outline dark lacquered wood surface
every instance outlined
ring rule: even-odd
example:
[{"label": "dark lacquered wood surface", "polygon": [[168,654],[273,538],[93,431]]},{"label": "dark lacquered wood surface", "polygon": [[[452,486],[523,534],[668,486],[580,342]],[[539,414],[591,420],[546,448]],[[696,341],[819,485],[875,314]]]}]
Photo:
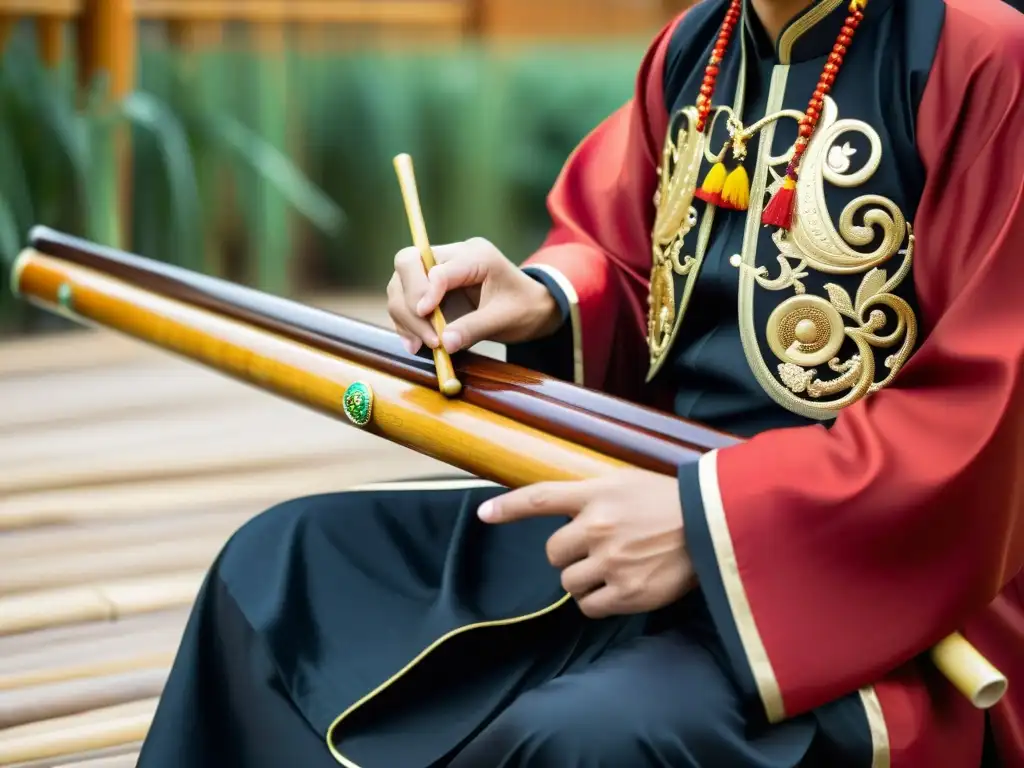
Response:
[{"label": "dark lacquered wood surface", "polygon": [[[736,439],[705,427],[531,371],[466,351],[453,358],[464,387],[461,399],[518,421],[642,467],[660,471],[669,470],[707,450],[732,444]],[[167,264],[100,246],[41,226],[30,233],[31,246],[39,252],[113,276],[153,292],[201,307],[427,387],[437,387],[432,359],[407,353],[394,333],[386,329]]]}]

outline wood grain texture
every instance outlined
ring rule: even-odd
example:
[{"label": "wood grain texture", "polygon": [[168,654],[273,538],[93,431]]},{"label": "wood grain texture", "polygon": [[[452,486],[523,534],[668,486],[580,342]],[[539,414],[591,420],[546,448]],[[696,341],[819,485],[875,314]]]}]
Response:
[{"label": "wood grain texture", "polygon": [[354,363],[229,318],[158,295],[89,269],[35,252],[27,252],[19,259],[18,284],[20,294],[55,311],[61,311],[58,295],[64,285],[71,287],[75,319],[114,329],[196,361],[346,423],[341,399],[347,387],[359,380],[368,383],[375,394],[372,423],[365,430],[477,475],[512,487],[550,479],[576,479],[595,476],[626,466],[622,461],[552,436],[459,399],[449,400],[436,391]]},{"label": "wood grain texture", "polygon": [[[660,412],[467,351],[453,357],[457,374],[464,387],[459,398],[566,440],[583,444],[637,466],[672,473],[679,464],[694,460],[700,452],[733,444],[736,439],[715,430]],[[102,247],[43,228],[34,229],[31,238],[33,249],[122,279],[135,286],[209,310],[423,386],[431,386],[437,377],[431,359],[406,353],[396,334],[379,327],[168,265]]]},{"label": "wood grain texture", "polygon": [[205,572],[199,571],[122,579],[0,597],[0,636],[77,623],[114,620],[122,616],[153,612],[190,605],[198,591]]},{"label": "wood grain texture", "polygon": [[40,759],[17,764],[14,768],[135,768],[139,759],[141,744],[137,743],[128,743],[106,748]]},{"label": "wood grain texture", "polygon": [[141,742],[148,731],[157,703],[156,698],[94,710],[89,712],[45,720],[0,731],[0,766],[55,757],[67,757],[79,753]]},{"label": "wood grain texture", "polygon": [[0,692],[0,734],[5,729],[128,703],[155,698],[160,695],[169,672],[170,664],[170,659],[162,666],[150,666],[103,675],[48,682]]}]

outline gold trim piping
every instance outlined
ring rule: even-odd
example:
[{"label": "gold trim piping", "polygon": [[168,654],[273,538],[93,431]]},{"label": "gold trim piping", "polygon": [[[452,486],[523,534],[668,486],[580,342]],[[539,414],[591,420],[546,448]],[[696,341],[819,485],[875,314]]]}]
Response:
[{"label": "gold trim piping", "polygon": [[869,686],[860,690],[859,694],[864,707],[872,742],[872,757],[871,768],[891,768],[891,749],[887,727],[880,701],[874,688]]},{"label": "gold trim piping", "polygon": [[540,271],[549,276],[562,291],[568,301],[573,347],[573,375],[574,383],[580,386],[584,386],[584,364],[582,322],[579,304],[579,296],[571,281],[558,268],[544,264],[530,264],[527,268]]},{"label": "gold trim piping", "polygon": [[729,528],[719,485],[716,450],[706,454],[699,459],[698,468],[699,483],[705,516],[719,570],[736,627],[768,719],[773,724],[783,721],[786,716],[781,690],[769,657],[759,632],[740,574],[739,567]]},{"label": "gold trim piping", "polygon": [[[808,31],[838,8],[846,0],[822,0],[819,4],[813,7],[795,21],[784,31],[778,41],[777,54],[781,64],[786,65],[791,64],[792,49],[796,42]],[[768,109],[769,113],[774,110]]]},{"label": "gold trim piping", "polygon": [[[705,204],[699,231],[693,266],[688,274],[672,328],[664,349],[657,359],[650,365],[645,381],[650,382],[658,373],[668,358],[678,335],[705,258],[709,244],[717,207],[711,204]],[[747,63],[747,41],[745,34],[740,36],[740,45],[741,57],[735,95],[732,110],[737,119],[742,119],[745,94]],[[714,123],[707,129],[710,136]],[[747,14],[745,5],[742,13]],[[704,152],[708,151],[707,143]],[[717,112],[713,121],[718,117]]]},{"label": "gold trim piping", "polygon": [[535,612],[525,615],[467,625],[454,629],[443,635],[428,646],[394,675],[341,713],[328,728],[326,735],[326,742],[329,750],[337,762],[347,768],[362,768],[336,750],[333,743],[333,734],[336,727],[347,717],[381,693],[406,674],[434,650],[447,640],[471,630],[511,625],[539,618],[556,610],[573,598],[568,592],[556,602]]}]

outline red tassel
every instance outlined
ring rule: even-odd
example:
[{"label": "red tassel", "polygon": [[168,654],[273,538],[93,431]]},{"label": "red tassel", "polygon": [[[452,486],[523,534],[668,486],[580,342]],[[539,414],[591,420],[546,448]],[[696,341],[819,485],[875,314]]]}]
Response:
[{"label": "red tassel", "polygon": [[762,224],[766,226],[773,226],[788,230],[792,226],[796,183],[795,179],[791,176],[787,176],[783,185],[771,199],[762,214]]},{"label": "red tassel", "polygon": [[720,206],[721,202],[721,196],[720,192],[713,193],[704,191],[702,188],[698,187],[695,191],[694,196],[710,205]]}]

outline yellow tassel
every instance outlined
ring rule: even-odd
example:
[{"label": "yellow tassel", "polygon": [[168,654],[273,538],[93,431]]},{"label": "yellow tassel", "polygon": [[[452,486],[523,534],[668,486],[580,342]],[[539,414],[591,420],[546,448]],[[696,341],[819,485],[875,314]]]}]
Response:
[{"label": "yellow tassel", "polygon": [[724,163],[718,162],[708,172],[700,189],[697,194],[698,198],[710,203],[717,204],[727,179],[727,171]]},{"label": "yellow tassel", "polygon": [[746,210],[749,204],[750,188],[748,175],[742,163],[738,165],[729,173],[724,183],[721,194],[721,207],[737,210]]}]

